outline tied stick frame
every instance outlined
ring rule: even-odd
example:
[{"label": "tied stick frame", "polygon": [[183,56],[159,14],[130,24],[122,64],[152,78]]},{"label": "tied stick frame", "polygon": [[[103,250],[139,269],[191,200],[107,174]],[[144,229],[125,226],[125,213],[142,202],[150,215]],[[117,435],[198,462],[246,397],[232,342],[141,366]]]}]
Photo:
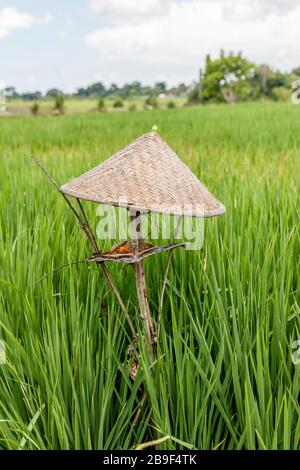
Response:
[{"label": "tied stick frame", "polygon": [[[36,157],[32,157],[34,162],[47,177],[62,196],[75,216],[81,228],[87,237],[93,250],[93,255],[85,260],[78,261],[70,264],[75,264],[87,262],[96,263],[102,271],[109,288],[113,292],[130,328],[133,338],[137,338],[137,334],[127,309],[106,265],[105,262],[113,262],[134,265],[137,294],[140,312],[143,324],[150,342],[149,346],[153,346],[158,339],[160,330],[161,313],[167,277],[172,258],[172,253],[175,248],[187,246],[185,242],[176,243],[175,240],[181,217],[179,217],[175,230],[173,242],[164,246],[158,246],[152,247],[140,252],[136,249],[133,255],[115,255],[105,254],[101,252],[91,228],[82,204],[79,198],[75,198],[78,205],[77,211],[69,199],[61,190],[58,184]],[[165,251],[169,251],[169,255],[165,271],[161,295],[157,323],[157,335],[155,334],[153,320],[148,303],[146,282],[144,270],[144,259]],[[137,241],[141,238],[141,213],[135,210],[135,215],[131,217],[133,229],[132,238]],[[70,265],[66,264],[53,270],[52,272]],[[40,280],[44,279],[47,275],[41,278]]]}]

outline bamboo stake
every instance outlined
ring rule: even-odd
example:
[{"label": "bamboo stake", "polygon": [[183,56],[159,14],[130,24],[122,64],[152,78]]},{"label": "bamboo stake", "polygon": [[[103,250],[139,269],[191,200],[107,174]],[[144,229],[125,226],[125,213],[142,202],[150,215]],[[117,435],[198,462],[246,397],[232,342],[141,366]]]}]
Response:
[{"label": "bamboo stake", "polygon": [[[146,346],[148,350],[150,359],[153,359],[154,349],[156,341],[155,333],[149,305],[148,303],[147,290],[144,268],[144,261],[143,259],[133,264],[135,275],[136,287],[140,313],[143,324],[146,334]],[[131,219],[131,236],[135,242],[134,247],[134,255],[137,255],[139,247],[139,242],[142,238],[141,217],[140,212],[136,211],[135,215],[130,217]],[[133,426],[136,426],[141,416],[142,410],[147,398],[147,393],[145,384],[142,384],[142,393],[139,406],[135,414],[133,421]]]},{"label": "bamboo stake", "polygon": [[[144,260],[141,260],[133,265],[134,267],[137,294],[141,318],[149,341],[150,339],[150,345],[154,345],[156,341],[154,329],[153,322],[148,302],[147,292],[147,288],[144,269]],[[137,211],[135,216],[131,216],[131,227],[132,237],[135,242],[134,246],[135,248],[135,255],[137,254],[139,247],[139,242],[142,238],[141,223],[141,214]]]}]

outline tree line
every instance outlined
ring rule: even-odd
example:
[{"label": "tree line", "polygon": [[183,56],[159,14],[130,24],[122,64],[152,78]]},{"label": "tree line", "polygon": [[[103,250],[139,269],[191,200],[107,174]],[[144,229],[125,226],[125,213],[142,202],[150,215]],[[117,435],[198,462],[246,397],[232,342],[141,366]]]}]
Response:
[{"label": "tree line", "polygon": [[213,58],[208,54],[206,58],[204,68],[200,70],[199,79],[191,85],[181,83],[175,87],[169,87],[165,81],[158,82],[151,86],[146,86],[137,80],[119,87],[115,82],[107,87],[101,82],[97,82],[85,87],[80,87],[73,93],[65,95],[61,89],[51,88],[44,94],[39,91],[20,93],[13,86],[5,88],[4,92],[8,98],[35,101],[46,98],[54,98],[61,96],[83,98],[115,98],[126,99],[140,96],[144,97],[175,96],[187,96],[189,104],[217,102],[226,102],[232,104],[239,101],[256,100],[264,98],[274,100],[285,100],[289,99],[293,82],[300,79],[300,66],[288,72],[277,71],[266,64],[257,65],[246,59],[241,52],[235,54],[231,52],[227,54],[222,49],[217,58]]},{"label": "tree line", "polygon": [[226,102],[232,104],[238,101],[252,101],[260,99],[283,100],[289,99],[291,95],[292,85],[295,81],[300,79],[300,67],[296,68],[289,72],[284,72],[272,69],[269,65],[265,64],[257,65],[249,61],[239,52],[238,54],[230,53],[227,54],[221,49],[219,57],[213,59],[207,54],[204,69],[200,71],[199,81],[196,83],[189,96],[189,101],[202,103],[217,102]]},{"label": "tree line", "polygon": [[54,98],[61,95],[78,98],[105,98],[107,97],[127,99],[131,97],[144,96],[157,96],[167,94],[175,96],[186,96],[190,87],[182,83],[174,87],[168,87],[166,82],[158,82],[153,85],[155,86],[143,86],[141,82],[137,81],[133,81],[122,86],[113,83],[108,88],[101,82],[97,82],[85,87],[78,88],[74,93],[66,94],[61,90],[56,88],[51,88],[44,94],[39,91],[20,93],[13,86],[4,88],[4,91],[7,97],[13,99],[21,99],[30,101],[34,101],[46,98]]}]

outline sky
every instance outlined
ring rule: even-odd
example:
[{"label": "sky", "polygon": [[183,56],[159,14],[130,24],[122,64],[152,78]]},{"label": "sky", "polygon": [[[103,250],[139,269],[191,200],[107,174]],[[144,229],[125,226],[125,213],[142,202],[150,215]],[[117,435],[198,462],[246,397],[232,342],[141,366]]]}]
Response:
[{"label": "sky", "polygon": [[101,81],[107,86],[114,82],[120,85],[136,79],[147,85],[164,80],[171,86],[181,82],[190,83],[197,79],[207,53],[214,57],[221,48],[227,51],[242,52],[248,59],[257,63],[265,63],[282,70],[288,70],[300,65],[299,31],[300,27],[300,0],[0,0],[0,82],[6,86],[15,86],[19,92],[38,90],[44,91],[55,86],[69,93],[81,86],[86,86],[96,81]]}]

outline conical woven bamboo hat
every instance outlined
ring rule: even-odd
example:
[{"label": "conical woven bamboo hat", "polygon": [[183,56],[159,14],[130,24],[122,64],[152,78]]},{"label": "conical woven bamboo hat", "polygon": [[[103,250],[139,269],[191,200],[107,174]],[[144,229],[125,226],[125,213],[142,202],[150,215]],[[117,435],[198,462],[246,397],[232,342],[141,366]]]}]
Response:
[{"label": "conical woven bamboo hat", "polygon": [[205,217],[219,216],[225,212],[225,208],[203,185],[160,136],[155,131],[143,135],[99,165],[63,186],[60,190],[66,194],[81,199],[123,207],[132,208],[142,212],[147,211],[166,214]]}]

